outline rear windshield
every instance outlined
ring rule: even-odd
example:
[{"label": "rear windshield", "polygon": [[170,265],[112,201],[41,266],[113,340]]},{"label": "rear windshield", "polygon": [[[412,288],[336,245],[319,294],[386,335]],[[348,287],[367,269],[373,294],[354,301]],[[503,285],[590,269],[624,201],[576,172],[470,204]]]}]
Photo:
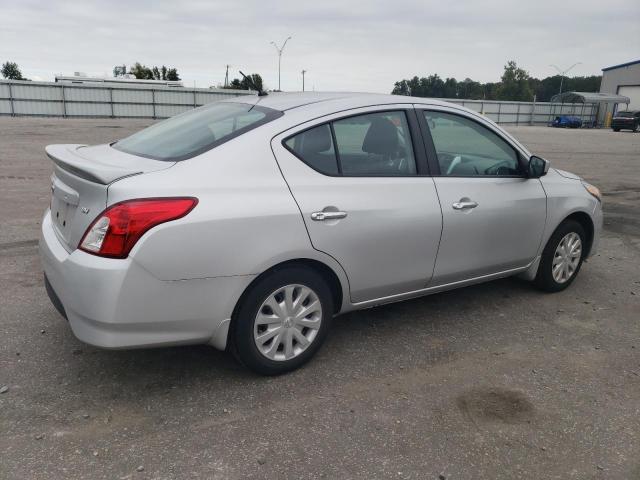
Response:
[{"label": "rear windshield", "polygon": [[165,161],[178,161],[193,157],[281,116],[282,112],[252,104],[221,102],[210,104],[181,114],[153,125],[113,144],[113,148],[135,155]]}]

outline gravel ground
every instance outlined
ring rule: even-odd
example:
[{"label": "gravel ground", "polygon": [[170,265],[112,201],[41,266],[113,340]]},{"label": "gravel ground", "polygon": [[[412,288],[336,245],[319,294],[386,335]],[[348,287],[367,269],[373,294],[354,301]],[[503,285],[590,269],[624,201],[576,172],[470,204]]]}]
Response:
[{"label": "gravel ground", "polygon": [[599,130],[557,130],[544,127],[509,128],[519,140],[558,167],[578,173],[604,190],[606,221],[600,252],[585,265],[571,289],[554,295],[540,293],[523,281],[508,279],[338,317],[326,345],[308,366],[279,378],[260,378],[240,368],[230,357],[205,346],[132,351],[102,351],[79,343],[49,302],[44,289],[37,251],[39,220],[48,203],[51,167],[42,150],[49,143],[97,143],[117,139],[145,125],[146,121],[0,118],[0,478],[9,479],[329,478],[468,479],[475,478],[640,479],[640,215],[637,210],[640,193],[640,135]]}]

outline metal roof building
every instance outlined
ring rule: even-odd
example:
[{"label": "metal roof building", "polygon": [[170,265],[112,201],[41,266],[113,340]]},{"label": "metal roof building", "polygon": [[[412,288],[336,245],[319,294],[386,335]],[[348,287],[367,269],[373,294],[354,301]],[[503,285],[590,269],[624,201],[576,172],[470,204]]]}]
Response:
[{"label": "metal roof building", "polygon": [[597,118],[597,125],[603,125],[607,126],[609,120],[614,113],[618,110],[625,110],[630,102],[630,98],[622,95],[594,92],[563,92],[565,93],[555,95],[551,98],[551,102],[556,103],[581,103],[596,104],[598,107],[596,118]]},{"label": "metal roof building", "polygon": [[600,88],[600,92],[605,93],[616,94],[629,97],[630,101],[628,105],[628,109],[635,110],[640,108],[640,60],[636,60],[602,69],[603,74]]},{"label": "metal roof building", "polygon": [[129,75],[125,77],[90,77],[77,72],[76,74],[67,76],[63,75],[55,75],[55,83],[61,83],[81,85],[81,84],[90,85],[117,86],[128,86],[139,88],[146,88],[165,87],[180,88],[185,87],[181,81],[138,79]]}]

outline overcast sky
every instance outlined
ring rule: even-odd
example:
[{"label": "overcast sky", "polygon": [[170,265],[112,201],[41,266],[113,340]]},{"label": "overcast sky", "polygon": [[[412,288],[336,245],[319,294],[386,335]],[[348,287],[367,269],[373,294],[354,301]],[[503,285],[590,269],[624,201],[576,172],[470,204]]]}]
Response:
[{"label": "overcast sky", "polygon": [[238,76],[237,70],[261,73],[268,87],[277,87],[277,54],[270,41],[280,43],[291,34],[282,58],[282,90],[301,90],[301,69],[308,69],[306,89],[389,92],[397,79],[433,74],[485,81],[498,81],[505,63],[512,58],[532,75],[541,78],[555,73],[549,63],[564,68],[581,61],[569,75],[598,75],[603,67],[640,59],[640,0],[601,0],[469,1],[341,0],[291,1],[251,0],[243,1],[115,0],[102,1],[0,0],[3,21],[0,30],[0,61],[17,61],[25,77],[52,81],[55,74],[79,71],[94,75],[110,75],[115,64],[175,65],[186,85],[204,87],[224,82],[225,64],[231,64],[230,76]]}]

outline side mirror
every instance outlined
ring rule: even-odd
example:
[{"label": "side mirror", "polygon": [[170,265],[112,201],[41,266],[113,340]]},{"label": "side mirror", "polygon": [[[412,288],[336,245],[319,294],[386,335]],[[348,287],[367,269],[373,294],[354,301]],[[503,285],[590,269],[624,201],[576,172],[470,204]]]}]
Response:
[{"label": "side mirror", "polygon": [[527,172],[529,178],[539,178],[547,174],[550,166],[550,162],[540,157],[532,155],[529,160]]}]

